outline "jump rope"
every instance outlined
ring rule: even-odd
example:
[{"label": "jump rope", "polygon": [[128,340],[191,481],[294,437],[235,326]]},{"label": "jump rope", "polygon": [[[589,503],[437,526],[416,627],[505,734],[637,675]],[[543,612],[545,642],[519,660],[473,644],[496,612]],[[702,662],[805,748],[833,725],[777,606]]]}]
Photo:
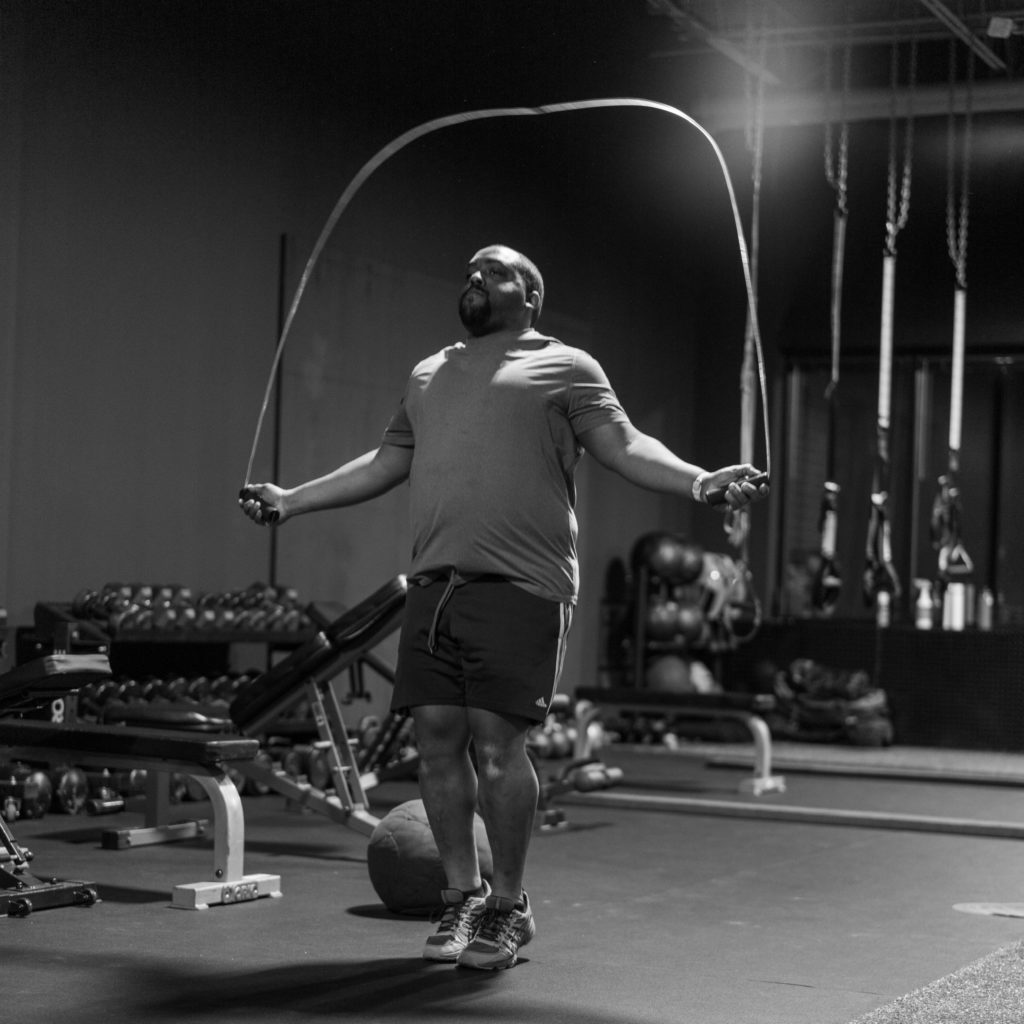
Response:
[{"label": "jump rope", "polygon": [[[306,263],[287,313],[275,353],[257,422],[240,496],[244,500],[255,500],[261,503],[264,522],[271,524],[277,521],[280,513],[261,500],[251,485],[251,476],[262,428],[283,353],[296,314],[316,264],[342,215],[360,188],[382,164],[414,141],[441,129],[487,119],[532,116],[611,108],[642,108],[663,112],[683,120],[696,129],[709,143],[721,169],[731,207],[745,286],[748,311],[748,329],[756,355],[766,459],[765,472],[747,481],[756,484],[769,481],[771,473],[771,452],[765,364],[757,315],[756,300],[749,255],[735,192],[724,156],[711,134],[691,116],[677,108],[660,102],[637,98],[607,98],[566,102],[533,107],[494,108],[463,112],[430,120],[410,129],[387,144],[365,163],[340,196],[325,223]],[[722,504],[725,500],[725,489],[711,488],[704,496],[709,504]]]}]

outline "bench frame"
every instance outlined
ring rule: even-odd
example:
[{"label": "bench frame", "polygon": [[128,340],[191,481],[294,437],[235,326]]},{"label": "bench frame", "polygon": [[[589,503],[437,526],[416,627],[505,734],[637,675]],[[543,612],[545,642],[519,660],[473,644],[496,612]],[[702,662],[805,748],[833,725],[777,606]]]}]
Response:
[{"label": "bench frame", "polygon": [[365,836],[371,836],[380,819],[370,811],[365,791],[379,782],[376,772],[362,774],[354,753],[354,742],[346,726],[340,700],[331,682],[344,671],[360,673],[364,662],[392,680],[390,671],[368,653],[401,625],[408,585],[406,577],[400,574],[315,635],[316,636],[263,676],[257,678],[231,706],[231,716],[239,731],[250,737],[269,730],[278,717],[304,697],[309,701],[322,750],[326,753],[334,793],[318,789],[305,780],[251,760],[236,766],[243,774],[285,796],[289,803],[315,811]]},{"label": "bench frame", "polygon": [[322,747],[327,756],[334,793],[316,788],[302,778],[295,778],[282,771],[251,760],[237,764],[238,770],[247,777],[280,793],[294,806],[307,807],[363,835],[370,836],[380,819],[369,811],[364,785],[353,754],[353,742],[346,727],[339,702],[331,682],[346,666],[346,657],[341,657],[323,666],[304,682],[302,688],[288,703],[294,703],[304,694],[309,701]]},{"label": "bench frame", "polygon": [[740,780],[739,792],[758,796],[767,793],[785,791],[785,776],[771,774],[771,735],[767,724],[757,711],[768,709],[767,704],[756,695],[745,700],[737,695],[670,694],[651,690],[639,690],[586,688],[577,690],[574,711],[576,734],[574,758],[592,757],[595,744],[588,732],[589,725],[600,719],[605,709],[612,708],[641,713],[647,712],[662,713],[691,718],[736,720],[742,722],[750,731],[755,747],[753,777]]},{"label": "bench frame", "polygon": [[[258,747],[257,740],[201,738],[211,756],[203,764],[189,757],[187,750],[195,748],[196,734],[142,728],[71,725],[67,726],[40,721],[0,720],[0,745],[15,759],[56,763],[70,759],[77,764],[111,768],[143,768],[147,770],[146,821],[144,828],[116,830],[116,842],[103,841],[106,848],[120,848],[205,835],[207,822],[169,823],[169,795],[166,783],[169,772],[180,772],[196,779],[210,800],[214,814],[212,871],[210,879],[173,886],[171,907],[195,910],[281,895],[280,875],[244,873],[244,813],[240,796],[226,766],[237,767],[252,757]],[[128,752],[112,752],[97,748],[104,738],[139,748]],[[143,753],[148,748],[162,753]]]}]

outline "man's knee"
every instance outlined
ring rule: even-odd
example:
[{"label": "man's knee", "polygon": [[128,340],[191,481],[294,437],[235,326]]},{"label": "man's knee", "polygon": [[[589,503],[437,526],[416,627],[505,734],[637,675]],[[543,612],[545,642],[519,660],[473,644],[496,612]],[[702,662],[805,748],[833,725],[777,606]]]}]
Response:
[{"label": "man's knee", "polygon": [[464,756],[469,744],[470,734],[468,720],[464,708],[455,706],[440,706],[426,705],[412,708],[418,752],[421,759],[437,760]]}]

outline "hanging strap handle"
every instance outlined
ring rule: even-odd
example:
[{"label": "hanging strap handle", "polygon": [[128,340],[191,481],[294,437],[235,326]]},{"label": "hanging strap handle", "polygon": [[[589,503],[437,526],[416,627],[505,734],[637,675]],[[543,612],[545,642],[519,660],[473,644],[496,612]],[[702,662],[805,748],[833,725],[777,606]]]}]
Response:
[{"label": "hanging strap handle", "polygon": [[[951,44],[949,70],[950,94],[947,134],[947,169],[946,232],[947,250],[954,272],[954,311],[947,472],[939,478],[931,516],[932,545],[938,552],[938,576],[943,580],[970,575],[975,567],[963,544],[961,491],[958,482],[961,443],[967,283],[966,274],[967,237],[969,216],[969,183],[972,101],[970,86],[968,90],[963,129],[959,205],[956,198],[955,147],[956,128],[953,99],[953,87],[956,71],[956,48]],[[968,57],[968,84],[973,80],[973,52]]]},{"label": "hanging strap handle", "polygon": [[[840,487],[835,478],[835,457],[837,442],[837,394],[840,372],[841,330],[841,308],[847,217],[848,143],[849,133],[846,115],[846,102],[849,90],[851,48],[848,43],[844,50],[838,153],[834,153],[832,121],[826,120],[824,156],[826,178],[835,193],[831,273],[830,330],[831,374],[824,394],[828,407],[828,426],[826,475],[821,498],[819,520],[819,563],[812,577],[811,596],[812,607],[825,614],[832,613],[841,596],[842,580],[836,556],[839,522]],[[828,50],[827,87],[831,87],[831,50]]]},{"label": "hanging strap handle", "polygon": [[[751,90],[751,75],[745,78],[748,106],[751,112],[746,128],[745,145],[751,155],[751,201],[749,259],[754,306],[748,307],[745,328],[743,358],[740,374],[740,463],[754,464],[755,429],[757,404],[755,324],[760,248],[760,204],[763,172],[765,80],[758,76],[756,87]],[[747,560],[751,518],[749,508],[727,510],[723,526],[728,541],[743,561]],[[763,32],[760,39],[759,64],[763,67],[766,61],[767,37]]]},{"label": "hanging strap handle", "polygon": [[911,101],[905,121],[901,172],[897,173],[897,136],[896,99],[899,76],[898,41],[894,38],[891,51],[891,84],[892,104],[889,123],[886,229],[883,257],[883,277],[880,342],[878,402],[876,432],[876,456],[872,488],[863,587],[865,600],[881,613],[880,594],[888,594],[894,601],[901,593],[898,575],[892,560],[889,503],[890,464],[889,445],[893,351],[892,344],[896,257],[896,238],[908,221],[910,208],[914,125],[912,104],[913,88],[916,81],[917,49],[916,39],[911,41],[908,73]]}]

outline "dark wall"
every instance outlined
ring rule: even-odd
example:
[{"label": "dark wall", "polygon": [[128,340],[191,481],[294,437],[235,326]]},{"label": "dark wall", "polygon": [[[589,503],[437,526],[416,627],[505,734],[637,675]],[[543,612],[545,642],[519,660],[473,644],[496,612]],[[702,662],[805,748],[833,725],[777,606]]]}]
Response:
[{"label": "dark wall", "polygon": [[[277,335],[281,239],[287,239],[287,295],[342,189],[380,148],[433,113],[512,102],[533,72],[530,64],[492,88],[485,79],[449,74],[452,56],[432,47],[413,23],[381,18],[382,4],[40,3],[4,6],[2,186],[4,273],[0,377],[3,381],[2,599],[16,625],[30,622],[35,601],[62,600],[109,581],[180,582],[202,591],[240,588],[270,572],[269,537],[242,518],[235,504]],[[454,296],[466,259],[478,246],[499,238],[534,254],[549,280],[548,322],[579,328],[614,380],[637,423],[688,454],[693,447],[690,405],[693,324],[680,266],[629,233],[662,215],[619,176],[636,159],[657,180],[664,149],[682,146],[654,116],[636,122],[609,112],[603,125],[571,118],[472,126],[432,136],[388,163],[366,184],[330,240],[328,254],[381,267],[390,278],[429,277],[435,297],[449,284],[445,328],[433,305],[422,317],[438,328],[395,338],[391,329],[417,312],[396,307],[422,293],[409,288],[387,308],[368,302],[356,312],[352,335],[330,343],[404,346],[406,368],[457,330]],[[690,505],[638,492],[591,466],[581,479],[582,556],[592,595],[577,619],[575,674],[596,658],[597,582],[605,564],[652,524],[687,529]],[[286,567],[324,588],[305,597],[352,602],[406,564],[394,547],[393,510],[376,517],[327,517],[312,530],[349,537],[339,546],[376,556],[356,575],[351,564],[296,566],[287,545],[309,545],[282,530],[280,558]],[[382,429],[405,381],[398,375],[357,422],[348,422],[324,448],[322,472],[363,450]],[[272,416],[257,448],[255,477],[269,473]],[[282,481],[293,484],[295,467],[283,464]]]},{"label": "dark wall", "polygon": [[[0,10],[0,332],[0,599],[17,623],[30,618],[34,601],[68,599],[79,589],[117,579],[185,583],[198,589],[238,588],[270,572],[270,543],[234,507],[277,334],[281,239],[287,239],[286,298],[339,195],[368,160],[415,125],[457,111],[633,95],[685,107],[707,86],[678,63],[646,57],[665,45],[664,27],[641,0],[500,5],[437,3],[187,0],[7,1]],[[488,121],[446,129],[414,142],[375,172],[343,215],[327,247],[336,264],[380,269],[388,280],[429,279],[430,286],[399,291],[393,304],[433,294],[422,340],[403,326],[418,311],[368,304],[354,312],[353,334],[330,343],[387,345],[401,324],[408,356],[445,342],[458,323],[434,307],[477,246],[500,239],[530,252],[546,271],[550,322],[587,338],[638,425],[704,466],[737,459],[745,297],[731,212],[713,151],[694,129],[658,111],[606,110]],[[821,130],[769,131],[762,203],[761,314],[773,419],[780,419],[782,351],[816,349],[826,338],[831,199],[821,171]],[[972,218],[970,344],[1021,345],[1020,130],[1016,119],[990,121]],[[676,528],[722,550],[721,522],[708,510],[636,491],[593,465],[580,480],[585,595],[576,632],[578,674],[593,672],[599,582],[606,564],[649,528]],[[922,132],[911,221],[901,251],[898,346],[931,340],[950,291],[932,268],[918,284],[914,267],[933,268],[942,245],[942,148]],[[858,126],[852,144],[849,345],[870,348],[875,330],[885,158],[880,126]],[[389,533],[394,511],[378,523],[338,514],[316,527],[370,553],[357,579],[344,564],[308,573],[330,592],[307,596],[352,601],[403,566]],[[383,386],[376,405],[329,440],[322,459],[343,461],[384,422],[394,398]],[[755,514],[750,560],[764,591],[771,588],[773,505]],[[737,132],[721,138],[745,218],[749,212],[749,154]],[[269,472],[271,421],[257,451],[256,476]],[[743,86],[731,68],[715,81]]]}]

